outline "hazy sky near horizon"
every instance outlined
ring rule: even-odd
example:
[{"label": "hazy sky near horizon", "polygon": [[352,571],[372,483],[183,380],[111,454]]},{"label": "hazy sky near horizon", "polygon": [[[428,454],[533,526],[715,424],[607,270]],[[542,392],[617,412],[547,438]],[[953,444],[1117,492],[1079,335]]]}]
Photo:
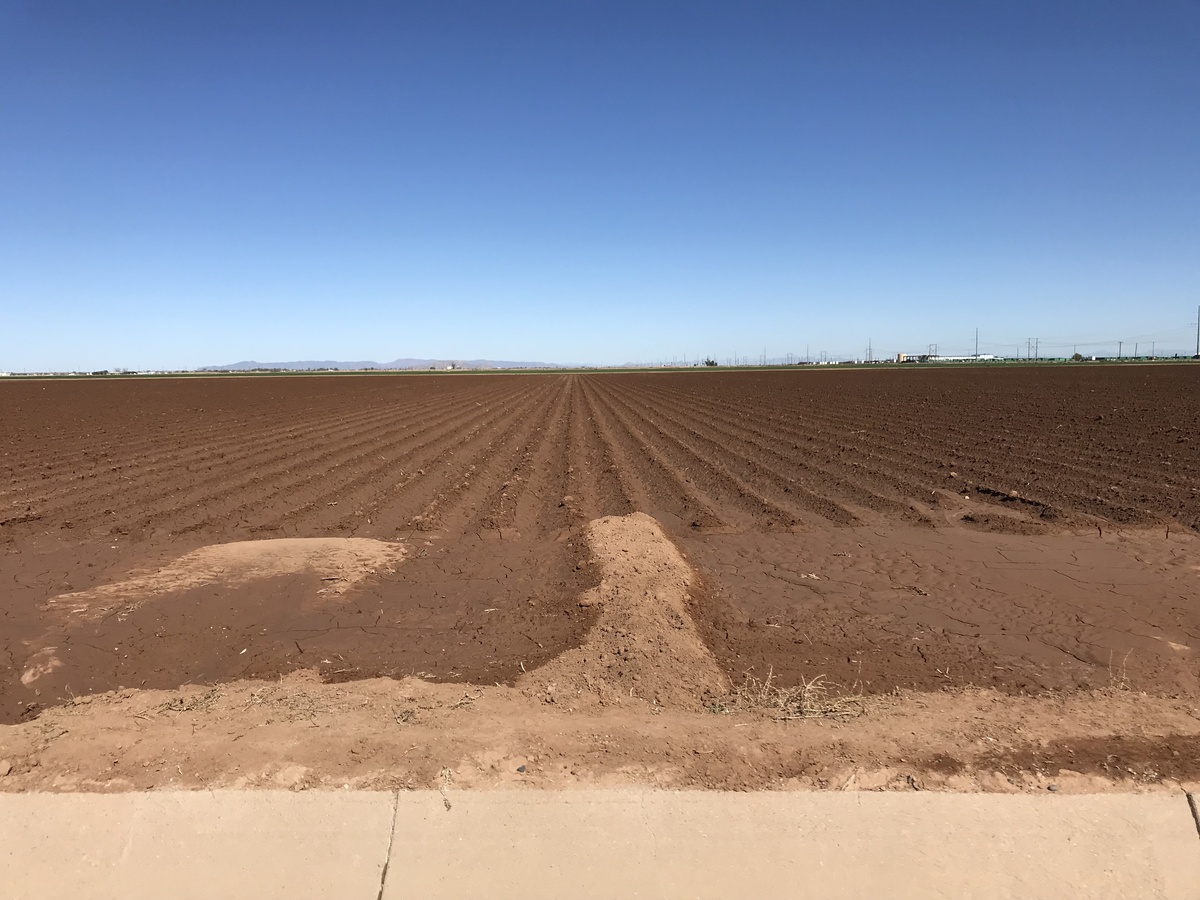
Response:
[{"label": "hazy sky near horizon", "polygon": [[1200,2],[696,2],[202,2],[0,1],[0,371],[194,367],[240,360],[490,358],[597,364],[693,357],[769,356],[917,352],[936,342],[944,353],[986,352],[1011,353],[1036,336],[1045,352],[1077,343],[1086,351],[1115,352],[1117,339],[1188,353],[1193,347],[1200,278]]}]

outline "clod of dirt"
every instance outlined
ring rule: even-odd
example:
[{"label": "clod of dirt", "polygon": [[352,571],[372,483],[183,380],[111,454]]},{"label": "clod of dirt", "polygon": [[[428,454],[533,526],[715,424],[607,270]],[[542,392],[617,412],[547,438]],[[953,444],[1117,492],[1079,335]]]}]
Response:
[{"label": "clod of dirt", "polygon": [[228,584],[238,584],[252,579],[315,571],[328,583],[326,593],[341,594],[368,575],[401,562],[407,553],[403,545],[362,538],[309,538],[233,542],[205,547],[187,554],[161,569],[91,590],[61,594],[45,604],[47,609],[90,620],[101,618],[116,609],[132,611],[159,594],[186,590],[216,581]]},{"label": "clod of dirt", "polygon": [[599,617],[582,646],[568,651],[523,679],[521,683],[551,703],[567,692],[597,695],[606,703],[638,698],[668,707],[698,709],[705,692],[728,692],[728,682],[701,637],[689,613],[689,590],[696,581],[695,573],[652,517],[642,513],[593,520],[584,530],[591,553],[601,573],[600,584],[580,598],[581,605],[599,607]]}]

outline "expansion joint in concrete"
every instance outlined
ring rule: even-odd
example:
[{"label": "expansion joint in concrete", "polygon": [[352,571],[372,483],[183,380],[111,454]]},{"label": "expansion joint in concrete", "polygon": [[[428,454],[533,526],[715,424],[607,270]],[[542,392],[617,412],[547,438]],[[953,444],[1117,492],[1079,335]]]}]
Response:
[{"label": "expansion joint in concrete", "polygon": [[393,797],[393,811],[387,847],[380,877],[380,883],[376,900],[383,900],[390,860],[395,838],[395,834],[397,826],[400,798],[400,794],[398,790]]}]

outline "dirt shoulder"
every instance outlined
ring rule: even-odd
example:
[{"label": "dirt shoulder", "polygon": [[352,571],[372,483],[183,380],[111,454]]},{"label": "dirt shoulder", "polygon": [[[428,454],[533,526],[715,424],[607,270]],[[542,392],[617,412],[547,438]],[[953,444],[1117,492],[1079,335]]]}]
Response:
[{"label": "dirt shoulder", "polygon": [[139,790],[167,787],[409,788],[526,786],[552,788],[637,784],[674,788],[1037,791],[1053,786],[1062,791],[1154,790],[1200,787],[1200,711],[1193,704],[1123,691],[1099,691],[1016,699],[989,690],[902,692],[870,700],[855,720],[779,721],[766,712],[665,710],[642,698],[602,702],[581,693],[548,695],[537,688],[463,687],[381,679],[336,685],[324,684],[310,673],[296,673],[276,682],[245,682],[175,691],[129,691],[93,696],[47,712],[35,722],[4,727],[0,739],[0,790]]}]

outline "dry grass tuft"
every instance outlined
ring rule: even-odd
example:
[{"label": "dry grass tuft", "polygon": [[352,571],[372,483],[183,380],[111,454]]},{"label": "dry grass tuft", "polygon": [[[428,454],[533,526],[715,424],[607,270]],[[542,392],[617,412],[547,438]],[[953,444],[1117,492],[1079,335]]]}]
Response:
[{"label": "dry grass tuft", "polygon": [[253,707],[264,709],[271,716],[280,715],[284,721],[291,722],[304,720],[313,721],[318,714],[331,711],[337,702],[330,702],[331,698],[322,698],[301,688],[286,688],[281,685],[271,685],[251,691],[242,708],[244,710]]},{"label": "dry grass tuft", "polygon": [[1109,688],[1114,691],[1128,691],[1132,689],[1127,674],[1127,662],[1129,657],[1133,651],[1129,649],[1118,668],[1114,669],[1112,652],[1110,649],[1110,656],[1108,668],[1109,678]]},{"label": "dry grass tuft", "polygon": [[175,712],[208,712],[221,697],[219,688],[213,687],[199,694],[192,694],[184,696],[176,696],[157,707],[160,711]]},{"label": "dry grass tuft", "polygon": [[773,670],[769,670],[765,680],[746,672],[743,683],[735,688],[732,695],[732,709],[764,711],[779,720],[819,719],[823,718],[844,719],[856,718],[865,712],[865,699],[858,689],[848,693],[838,690],[838,686],[827,681],[823,674],[810,679],[801,678],[800,684],[790,687],[782,687],[774,682]]}]

